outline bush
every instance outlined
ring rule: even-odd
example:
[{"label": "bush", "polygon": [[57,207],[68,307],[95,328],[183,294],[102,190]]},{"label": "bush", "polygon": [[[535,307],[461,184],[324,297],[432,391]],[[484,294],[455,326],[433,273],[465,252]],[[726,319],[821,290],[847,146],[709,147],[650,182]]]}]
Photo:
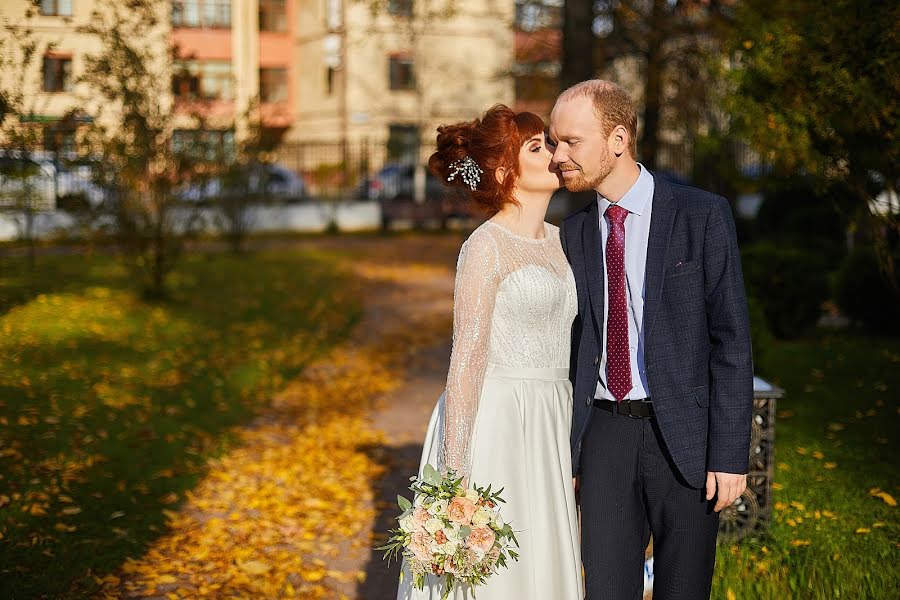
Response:
[{"label": "bush", "polygon": [[[870,247],[857,247],[843,262],[837,276],[835,295],[838,304],[847,317],[872,332],[896,334],[900,333],[900,296],[880,271],[874,250]],[[900,246],[894,252],[894,265],[900,267]]]},{"label": "bush", "polygon": [[748,295],[756,299],[770,329],[778,338],[788,338],[801,336],[812,328],[820,317],[822,304],[828,297],[827,263],[819,254],[806,250],[763,242],[746,247],[742,252],[743,266]]},{"label": "bush", "polygon": [[754,368],[758,372],[763,361],[763,357],[774,341],[774,338],[770,330],[764,313],[758,300],[751,296],[748,296],[748,304]]}]

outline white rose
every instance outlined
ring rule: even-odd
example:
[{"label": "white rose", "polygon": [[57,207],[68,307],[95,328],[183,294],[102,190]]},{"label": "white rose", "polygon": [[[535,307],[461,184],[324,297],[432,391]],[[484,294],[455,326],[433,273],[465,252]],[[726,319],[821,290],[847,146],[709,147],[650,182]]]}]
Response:
[{"label": "white rose", "polygon": [[485,507],[480,507],[472,517],[472,524],[476,527],[483,527],[490,523],[493,515],[493,511]]},{"label": "white rose", "polygon": [[399,520],[400,526],[402,530],[407,533],[411,533],[415,531],[415,520],[411,514]]},{"label": "white rose", "polygon": [[448,500],[438,500],[431,505],[428,510],[429,514],[434,515],[441,515],[445,514],[448,506]]},{"label": "white rose", "polygon": [[444,528],[444,533],[448,540],[459,540],[459,527],[454,526]]},{"label": "white rose", "polygon": [[477,502],[479,500],[480,496],[474,489],[467,489],[465,493],[465,497],[469,500],[473,502]]},{"label": "white rose", "polygon": [[443,523],[440,519],[434,518],[430,518],[424,523],[424,527],[427,532],[433,535],[439,530],[443,528]]},{"label": "white rose", "polygon": [[442,545],[443,552],[451,556],[456,553],[460,542],[456,539],[450,539],[448,536],[448,541]]}]

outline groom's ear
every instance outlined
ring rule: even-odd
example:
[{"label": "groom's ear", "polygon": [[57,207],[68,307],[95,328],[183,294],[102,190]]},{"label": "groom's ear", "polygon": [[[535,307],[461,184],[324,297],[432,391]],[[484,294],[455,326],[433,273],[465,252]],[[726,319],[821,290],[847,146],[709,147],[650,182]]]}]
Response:
[{"label": "groom's ear", "polygon": [[626,152],[629,146],[629,134],[624,126],[619,125],[614,128],[610,135],[609,140],[613,151],[617,157],[619,157]]}]

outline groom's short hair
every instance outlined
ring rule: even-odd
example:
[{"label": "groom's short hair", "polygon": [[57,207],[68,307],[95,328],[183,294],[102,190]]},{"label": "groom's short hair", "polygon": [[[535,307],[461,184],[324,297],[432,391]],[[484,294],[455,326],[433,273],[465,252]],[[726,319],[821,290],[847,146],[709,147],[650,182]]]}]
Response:
[{"label": "groom's short hair", "polygon": [[637,113],[635,105],[628,92],[618,85],[606,80],[594,79],[577,83],[561,93],[557,102],[569,100],[579,97],[587,97],[593,102],[594,110],[601,123],[603,134],[608,136],[616,126],[621,125],[627,129],[630,138],[629,147],[632,158],[637,158]]}]

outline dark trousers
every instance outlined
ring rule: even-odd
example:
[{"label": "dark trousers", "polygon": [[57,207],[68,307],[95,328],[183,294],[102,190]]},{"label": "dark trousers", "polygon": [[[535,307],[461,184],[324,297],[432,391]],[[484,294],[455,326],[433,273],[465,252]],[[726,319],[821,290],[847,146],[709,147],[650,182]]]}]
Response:
[{"label": "dark trousers", "polygon": [[705,490],[692,488],[681,479],[666,450],[655,419],[638,419],[612,414],[596,408],[582,443],[581,478],[582,557],[585,571],[586,600],[629,600],[642,598],[644,555],[651,532],[653,537],[654,573],[654,600],[682,600],[709,599],[714,567],[718,514],[712,510],[713,503],[705,501]]}]

